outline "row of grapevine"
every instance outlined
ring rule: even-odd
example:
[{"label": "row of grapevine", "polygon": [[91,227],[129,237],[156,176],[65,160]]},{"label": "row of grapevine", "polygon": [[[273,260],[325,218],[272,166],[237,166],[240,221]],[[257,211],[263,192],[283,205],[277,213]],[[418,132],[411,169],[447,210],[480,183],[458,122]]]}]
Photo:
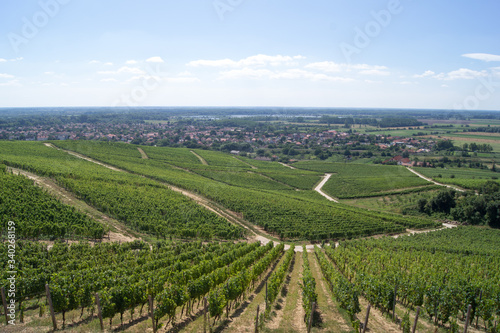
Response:
[{"label": "row of grapevine", "polygon": [[314,315],[312,312],[312,304],[317,302],[317,298],[318,296],[315,290],[316,288],[316,282],[313,276],[310,268],[306,246],[303,246],[303,274],[301,286],[302,292],[302,302],[305,313],[304,321],[308,323],[312,315],[314,319]]},{"label": "row of grapevine", "polygon": [[215,266],[213,270],[205,271],[203,275],[193,276],[190,278],[174,279],[170,281],[168,286],[157,295],[157,307],[155,311],[155,320],[158,321],[167,314],[169,318],[168,322],[175,321],[175,314],[178,307],[187,305],[187,311],[191,312],[195,301],[199,303],[202,298],[206,296],[209,292],[232,276],[247,268],[272,249],[272,244],[258,248],[235,261],[228,263],[221,261]]},{"label": "row of grapevine", "polygon": [[[369,302],[386,312],[391,311],[395,299],[408,308],[414,309],[418,306],[422,307],[428,317],[437,324],[455,326],[457,320],[465,320],[468,305],[472,305],[471,320],[480,320],[487,331],[495,330],[494,323],[500,316],[500,269],[500,257],[497,250],[489,251],[499,246],[500,232],[495,230],[483,230],[470,227],[463,227],[456,230],[447,230],[431,233],[405,237],[376,239],[343,242],[337,249],[326,250],[328,254],[347,278],[353,281]],[[447,244],[446,238],[455,240]]]},{"label": "row of grapevine", "polygon": [[279,267],[277,267],[268,280],[268,285],[266,314],[270,314],[271,306],[273,304],[277,297],[280,291],[285,278],[287,274],[292,261],[295,257],[294,245],[292,244],[287,252],[286,252],[283,260]]},{"label": "row of grapevine", "polygon": [[[225,307],[227,315],[230,308],[230,302],[240,298],[250,286],[252,283],[252,287],[257,280],[260,279],[264,272],[266,272],[271,265],[282,253],[284,248],[284,244],[279,244],[271,250],[268,254],[253,265],[250,270],[244,269],[238,274],[230,278],[226,282],[210,292],[209,299],[209,306],[210,316],[214,318],[214,322],[219,319],[223,312]],[[273,247],[272,241],[266,246]]]},{"label": "row of grapevine", "polygon": [[359,321],[356,320],[355,315],[361,311],[359,301],[358,292],[355,286],[341,274],[327,258],[320,248],[316,246],[314,250],[323,275],[329,286],[335,299],[341,308],[346,311],[353,327],[358,331],[359,329]]}]

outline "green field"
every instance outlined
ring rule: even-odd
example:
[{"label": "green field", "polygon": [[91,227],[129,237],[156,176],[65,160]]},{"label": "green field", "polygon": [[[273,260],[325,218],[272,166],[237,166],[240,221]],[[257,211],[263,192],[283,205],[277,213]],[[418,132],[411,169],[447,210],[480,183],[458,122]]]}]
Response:
[{"label": "green field", "polygon": [[305,161],[294,163],[295,167],[333,174],[322,190],[332,196],[340,198],[352,198],[383,195],[397,191],[410,190],[414,190],[418,187],[430,186],[431,184],[408,171],[405,167],[399,166],[391,166],[349,163],[331,163],[319,161]]},{"label": "green field", "polygon": [[[238,160],[231,155],[214,152],[195,151],[208,160],[208,165],[202,165],[199,160],[195,162],[190,156],[188,161],[180,158],[174,162],[170,155],[175,154],[177,159],[179,155],[176,148],[144,147],[149,159],[138,159],[135,152],[131,158],[126,158],[127,151],[131,151],[131,145],[121,144],[92,143],[67,141],[63,142],[57,141],[57,145],[64,148],[77,151],[137,174],[143,175],[151,179],[171,184],[200,194],[233,211],[241,213],[247,221],[257,224],[276,237],[293,240],[331,239],[375,234],[379,233],[404,231],[407,226],[420,228],[434,226],[434,222],[429,220],[401,218],[397,216],[365,211],[339,204],[332,204],[311,190],[322,174],[317,171],[294,170],[274,162],[261,162],[244,159]],[[311,188],[303,191],[294,187]]]},{"label": "green field", "polygon": [[479,188],[489,180],[497,180],[500,174],[498,173],[486,170],[465,168],[429,168],[415,167],[414,170],[441,183],[455,185],[468,189],[474,190]]}]

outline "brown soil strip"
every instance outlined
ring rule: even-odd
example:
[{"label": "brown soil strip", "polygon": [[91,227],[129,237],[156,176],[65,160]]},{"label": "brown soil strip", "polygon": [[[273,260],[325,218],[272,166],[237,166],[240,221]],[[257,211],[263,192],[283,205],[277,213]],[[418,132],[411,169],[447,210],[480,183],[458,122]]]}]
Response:
[{"label": "brown soil strip", "polygon": [[207,161],[202,157],[193,151],[189,151],[198,158],[203,165],[208,165]]},{"label": "brown soil strip", "polygon": [[141,155],[142,159],[147,159],[149,158],[146,153],[145,153],[143,149],[139,148],[137,148]]},{"label": "brown soil strip", "polygon": [[235,156],[232,157],[243,163],[249,166],[253,169],[258,169],[256,166],[252,165],[251,164],[244,161],[240,159]]},{"label": "brown soil strip", "polygon": [[340,203],[339,202],[337,199],[333,198],[322,191],[322,187],[323,187],[332,175],[327,173],[324,177],[322,181],[314,188],[314,190],[327,199],[336,203]]},{"label": "brown soil strip", "polygon": [[105,167],[111,170],[121,172],[123,171],[119,169],[114,167],[97,161],[78,153],[71,151],[62,149],[57,147],[50,143],[43,143],[48,147],[49,147],[66,152],[67,153],[74,156],[85,160],[91,162]]},{"label": "brown soil strip", "polygon": [[278,163],[280,164],[291,169],[294,169],[295,171],[296,168],[290,165],[280,162]]}]

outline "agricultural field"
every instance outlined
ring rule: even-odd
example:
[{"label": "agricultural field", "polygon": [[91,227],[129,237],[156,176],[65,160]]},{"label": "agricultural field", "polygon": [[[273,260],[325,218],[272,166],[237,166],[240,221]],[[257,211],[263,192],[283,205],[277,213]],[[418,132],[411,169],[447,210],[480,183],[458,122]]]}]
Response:
[{"label": "agricultural field", "polygon": [[476,190],[486,183],[489,180],[493,180],[498,181],[498,174],[488,170],[465,168],[428,168],[416,167],[413,169],[427,177],[431,178],[440,183],[455,185],[467,189]]},{"label": "agricultural field", "polygon": [[[39,175],[49,177],[62,187],[71,192],[91,206],[118,220],[134,230],[162,238],[170,237],[183,238],[198,238],[208,239],[213,238],[234,239],[243,237],[244,231],[241,227],[234,225],[212,212],[205,209],[186,197],[169,189],[165,185],[146,178],[93,163],[40,143],[26,142],[0,142],[0,162],[8,166],[27,170]],[[133,159],[141,160],[140,155],[136,149],[131,151]],[[124,152],[116,149],[112,146],[119,157]],[[128,151],[130,147],[125,145],[123,150]]]},{"label": "agricultural field", "polygon": [[[139,159],[135,157],[125,158],[119,146],[101,143],[100,147],[92,146],[95,152],[87,155],[108,163],[141,175],[198,193],[232,211],[241,213],[245,220],[257,225],[275,237],[284,240],[319,240],[372,235],[379,233],[404,231],[407,226],[422,228],[436,226],[431,220],[407,218],[360,210],[342,205],[333,205],[326,201],[311,200],[310,191],[304,191],[304,199],[301,198],[302,191],[296,191],[291,187],[288,192],[297,192],[293,195],[276,195],[278,190],[285,191],[283,183],[276,182],[272,187],[271,179],[263,178],[267,182],[255,183],[256,188],[248,188],[248,186],[238,186],[240,181],[235,173],[234,163],[227,166],[225,176],[223,165],[228,158],[242,165],[237,167],[244,173],[244,177],[256,177],[261,167],[253,168],[249,165],[228,155],[211,153],[208,165],[180,163],[177,165],[185,165],[183,169],[171,167],[163,162],[167,157],[155,159],[151,153],[168,155],[174,148],[149,147],[146,151],[150,159]],[[277,163],[268,162],[273,174],[278,167],[284,175],[294,175],[299,179],[303,173],[317,174],[318,170],[311,172],[287,168]],[[79,152],[89,151],[84,142],[67,142],[54,142],[59,146],[66,149],[74,149]],[[206,172],[207,168],[219,170],[218,179],[212,174],[211,179]],[[124,145],[126,150],[130,149],[128,145]],[[221,182],[222,176],[225,181]]]},{"label": "agricultural field", "polygon": [[471,305],[470,320],[483,330],[493,333],[498,327],[500,308],[500,288],[498,282],[500,278],[498,247],[500,243],[500,231],[470,227],[461,227],[442,231],[395,238],[387,237],[376,239],[342,242],[338,248],[326,247],[326,253],[342,274],[352,282],[355,289],[374,306],[387,313],[391,312],[395,309],[400,316],[407,315],[420,307],[420,314],[437,325],[455,330],[464,324],[469,303]]},{"label": "agricultural field", "polygon": [[38,187],[34,185],[32,180],[20,175],[13,175],[5,166],[0,164],[0,223],[3,235],[5,230],[12,226],[18,230],[18,237],[30,239],[38,239],[42,238],[49,239],[69,238],[73,239],[78,238],[101,239],[108,231],[107,227],[70,207],[65,205]]},{"label": "agricultural field", "polygon": [[426,190],[426,187],[430,187],[432,184],[408,171],[405,167],[399,166],[389,166],[346,163],[331,163],[315,161],[306,161],[294,163],[294,167],[329,173],[333,174],[323,189],[327,194],[341,199],[377,196],[394,193],[394,192]]}]

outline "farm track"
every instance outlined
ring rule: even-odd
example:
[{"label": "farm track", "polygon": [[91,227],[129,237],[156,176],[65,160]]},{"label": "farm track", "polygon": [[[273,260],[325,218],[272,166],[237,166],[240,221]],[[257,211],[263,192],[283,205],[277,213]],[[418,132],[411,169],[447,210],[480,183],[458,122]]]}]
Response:
[{"label": "farm track", "polygon": [[148,155],[144,152],[144,150],[138,147],[139,148],[137,148],[141,155],[142,159],[149,159]]},{"label": "farm track", "polygon": [[336,199],[331,197],[322,191],[322,188],[330,178],[333,175],[328,173],[326,173],[322,181],[314,188],[314,190],[327,199],[336,203],[338,203],[340,202]]},{"label": "farm track", "polygon": [[244,161],[240,159],[235,156],[233,156],[233,158],[249,166],[253,169],[259,169],[256,166],[252,165],[251,164]]},{"label": "farm track", "polygon": [[414,170],[411,168],[407,167],[408,170],[416,175],[421,178],[428,181],[433,183],[436,185],[437,185],[453,189],[461,192],[465,192],[465,190],[455,186],[439,183],[430,178],[427,177]]},{"label": "farm track", "polygon": [[202,157],[193,151],[191,150],[190,152],[197,157],[200,161],[202,165],[208,165],[207,161]]}]

